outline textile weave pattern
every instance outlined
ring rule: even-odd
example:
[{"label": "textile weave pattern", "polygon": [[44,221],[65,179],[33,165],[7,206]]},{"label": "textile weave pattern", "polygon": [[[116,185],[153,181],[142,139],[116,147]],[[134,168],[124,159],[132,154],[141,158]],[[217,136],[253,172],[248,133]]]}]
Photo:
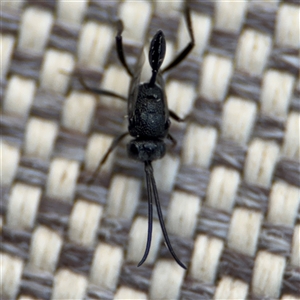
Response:
[{"label": "textile weave pattern", "polygon": [[[84,88],[80,78],[90,87],[101,88],[127,96],[130,79],[118,59],[115,46],[116,19],[122,19],[124,26],[123,38],[125,55],[130,66],[134,65],[144,46],[147,54],[150,40],[158,29],[163,30],[167,43],[167,51],[164,66],[190,41],[182,12],[185,2],[137,1],[23,1],[1,3],[2,44],[1,73],[1,208],[1,299],[286,299],[300,299],[300,130],[299,31],[300,7],[298,1],[189,1],[196,45],[186,60],[166,74],[166,90],[169,107],[187,122],[181,123],[172,122],[170,132],[178,142],[175,148],[169,145],[166,157],[152,164],[167,230],[176,253],[188,268],[184,270],[174,262],[165,245],[156,213],[154,217],[152,245],[148,259],[141,267],[137,267],[145,248],[148,224],[147,194],[142,164],[128,159],[126,151],[126,140],[114,151],[92,183],[88,184],[94,170],[116,136],[127,130],[127,104],[115,98],[94,94]],[[147,66],[142,75],[149,79]]]}]

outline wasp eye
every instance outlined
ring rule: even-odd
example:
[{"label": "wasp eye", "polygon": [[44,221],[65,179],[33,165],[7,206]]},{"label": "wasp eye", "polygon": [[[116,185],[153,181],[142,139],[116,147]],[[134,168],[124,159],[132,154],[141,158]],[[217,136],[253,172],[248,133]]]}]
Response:
[{"label": "wasp eye", "polygon": [[133,143],[131,143],[130,146],[130,153],[135,156],[137,156],[139,151],[138,152],[138,147]]}]

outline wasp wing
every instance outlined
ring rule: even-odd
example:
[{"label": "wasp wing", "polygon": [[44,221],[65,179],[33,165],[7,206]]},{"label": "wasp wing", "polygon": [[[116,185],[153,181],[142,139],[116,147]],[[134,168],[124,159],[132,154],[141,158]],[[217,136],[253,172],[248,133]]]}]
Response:
[{"label": "wasp wing", "polygon": [[128,100],[128,117],[131,118],[134,114],[134,108],[135,108],[139,90],[139,84],[140,86],[142,68],[144,64],[145,60],[145,56],[143,51],[142,50],[139,58],[140,59],[138,59],[134,69],[133,77],[132,77],[129,89]]}]

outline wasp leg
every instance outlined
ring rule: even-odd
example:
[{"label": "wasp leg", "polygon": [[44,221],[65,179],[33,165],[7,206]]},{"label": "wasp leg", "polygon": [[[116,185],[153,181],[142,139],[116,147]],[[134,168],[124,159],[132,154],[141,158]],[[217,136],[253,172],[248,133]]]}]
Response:
[{"label": "wasp leg", "polygon": [[123,96],[108,90],[95,88],[88,86],[85,82],[82,77],[79,77],[79,80],[83,87],[88,91],[101,95],[109,96],[120,99],[120,100],[125,101],[127,102],[127,98]]},{"label": "wasp leg", "polygon": [[174,111],[170,110],[169,109],[169,114],[171,118],[178,122],[184,122],[187,120],[184,118],[180,118]]},{"label": "wasp leg", "polygon": [[185,8],[185,19],[187,24],[188,30],[190,37],[190,41],[187,45],[174,59],[174,60],[169,63],[162,71],[162,73],[163,73],[173,68],[178,65],[181,61],[183,61],[190,52],[194,46],[195,44],[194,36],[192,26],[190,11],[187,5]]},{"label": "wasp leg", "polygon": [[110,154],[116,147],[121,141],[121,140],[129,134],[130,133],[126,132],[122,134],[114,139],[107,151],[97,166],[91,177],[88,181],[87,184],[89,185],[93,183],[96,179],[97,178],[97,174],[99,173],[102,166],[106,161]]},{"label": "wasp leg", "polygon": [[126,61],[126,59],[124,53],[122,38],[123,26],[123,24],[121,20],[118,20],[116,26],[117,24],[117,34],[115,38],[116,40],[116,48],[118,56],[119,59],[123,66],[126,70],[128,74],[132,77],[133,77],[133,73],[131,69],[129,67]]},{"label": "wasp leg", "polygon": [[172,147],[175,148],[177,144],[177,140],[170,134],[168,134],[167,136],[167,140],[168,138],[172,143]]}]

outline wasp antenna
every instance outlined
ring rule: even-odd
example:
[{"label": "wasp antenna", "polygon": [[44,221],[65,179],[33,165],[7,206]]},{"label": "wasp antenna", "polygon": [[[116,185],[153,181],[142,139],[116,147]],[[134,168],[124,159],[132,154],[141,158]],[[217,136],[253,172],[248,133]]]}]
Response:
[{"label": "wasp antenna", "polygon": [[145,250],[143,257],[140,262],[139,261],[138,267],[140,266],[144,263],[148,256],[150,249],[152,237],[152,233],[153,215],[153,187],[151,183],[151,162],[146,161],[145,164],[146,181],[147,185],[148,206],[148,229],[147,242]]},{"label": "wasp antenna", "polygon": [[151,164],[151,184],[153,188],[155,202],[157,210],[159,220],[164,237],[166,244],[171,254],[175,260],[182,268],[186,269],[186,267],[180,260],[175,253],[172,246],[168,236],[167,231],[165,227],[164,221],[160,205],[158,194],[155,181],[153,174],[153,170]]}]

